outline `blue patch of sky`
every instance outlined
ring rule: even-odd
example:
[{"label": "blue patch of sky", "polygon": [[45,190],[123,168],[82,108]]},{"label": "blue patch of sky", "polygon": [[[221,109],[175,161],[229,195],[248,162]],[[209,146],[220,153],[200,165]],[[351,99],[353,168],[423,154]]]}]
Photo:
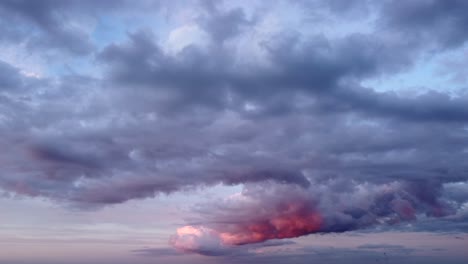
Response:
[{"label": "blue patch of sky", "polygon": [[114,42],[120,42],[125,41],[129,33],[135,32],[139,30],[148,30],[155,34],[159,38],[165,38],[170,31],[169,26],[165,18],[160,13],[156,13],[153,15],[149,15],[141,16],[137,18],[131,17],[112,15],[107,15],[101,16],[91,36],[94,43],[99,49],[101,49]]},{"label": "blue patch of sky", "polygon": [[[111,14],[107,15],[103,15],[99,17],[95,27],[92,31],[90,35],[93,44],[97,49],[98,52],[107,46],[113,43],[120,43],[126,41],[128,34],[140,30],[148,30],[155,34],[156,38],[166,38],[170,31],[166,21],[161,15],[156,14],[153,16],[142,16],[138,18],[122,15]],[[47,73],[52,76],[60,76],[74,74],[89,75],[97,78],[101,73],[100,67],[96,64],[93,58],[94,54],[90,54],[90,55],[78,57],[69,57],[60,63],[54,64],[49,64]]]},{"label": "blue patch of sky", "polygon": [[113,42],[119,42],[125,39],[127,35],[127,30],[125,23],[112,15],[104,15],[99,18],[97,24],[91,35],[92,40],[95,45],[100,49],[101,49]]},{"label": "blue patch of sky", "polygon": [[454,77],[458,71],[463,71],[463,68],[456,69],[448,64],[449,61],[458,61],[462,58],[466,59],[468,50],[468,44],[457,49],[438,53],[427,54],[418,60],[411,68],[396,74],[384,75],[369,79],[364,80],[360,83],[366,87],[370,87],[377,91],[383,92],[388,91],[401,92],[407,94],[408,92],[416,95],[424,93],[431,90],[442,92],[455,96],[459,95],[467,88],[466,83],[458,81]]}]

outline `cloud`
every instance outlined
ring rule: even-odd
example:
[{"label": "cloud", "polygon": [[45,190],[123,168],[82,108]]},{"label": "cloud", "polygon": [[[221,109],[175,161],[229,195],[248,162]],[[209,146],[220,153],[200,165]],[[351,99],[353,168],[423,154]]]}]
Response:
[{"label": "cloud", "polygon": [[177,229],[177,235],[172,238],[170,242],[174,247],[181,250],[185,252],[195,252],[204,255],[212,256],[223,255],[222,249],[223,245],[220,239],[214,231],[209,229],[203,228],[198,228],[190,226],[185,226]]},{"label": "cloud", "polygon": [[[0,7],[1,15],[9,18],[26,28],[31,25],[41,31],[40,35],[32,36],[28,38],[25,31],[23,37],[28,39],[28,44],[32,49],[36,49],[40,47],[51,47],[65,50],[74,54],[81,55],[87,54],[91,52],[92,46],[86,33],[81,30],[61,20],[61,18],[67,10],[67,4],[59,1],[44,1],[40,3],[30,3],[26,1],[3,1]],[[22,30],[17,30],[17,32],[22,32]]]},{"label": "cloud", "polygon": [[138,255],[141,255],[149,257],[153,257],[170,256],[178,256],[182,253],[180,253],[175,250],[171,248],[143,248],[145,249],[140,249],[132,250],[131,252]]},{"label": "cloud", "polygon": [[[201,226],[185,226],[177,229],[177,233],[170,238],[170,244],[178,251],[186,253],[194,253],[207,256],[224,256],[228,255],[237,257],[252,254],[248,252],[267,247],[273,247],[289,245],[294,245],[295,242],[288,240],[273,240],[265,241],[265,239],[253,238],[257,240],[253,241],[251,237],[247,234],[220,233],[219,230]],[[287,223],[277,220],[277,224],[287,224]],[[295,229],[295,227],[290,227],[290,230]],[[251,242],[255,242],[255,244],[251,244]],[[292,223],[290,220],[288,223]]]},{"label": "cloud", "polygon": [[[44,92],[29,94],[29,100],[5,90],[6,113],[14,113],[2,123],[5,145],[15,148],[15,156],[5,155],[0,158],[11,165],[2,180],[5,190],[16,192],[14,186],[27,186],[38,194],[65,202],[101,205],[111,204],[168,193],[195,186],[206,186],[222,183],[229,185],[266,181],[292,183],[308,188],[311,178],[349,177],[359,181],[384,182],[403,180],[430,181],[440,184],[466,181],[464,160],[467,155],[463,147],[467,140],[463,121],[467,119],[466,94],[453,98],[446,94],[433,92],[406,99],[391,92],[378,92],[345,81],[379,73],[379,65],[387,65],[373,42],[362,36],[350,36],[333,44],[326,40],[272,39],[264,48],[270,55],[270,66],[252,65],[248,72],[225,62],[233,59],[228,49],[221,49],[213,54],[201,47],[191,46],[176,54],[165,53],[149,32],[141,31],[128,35],[128,40],[105,47],[96,57],[106,69],[105,79],[101,80],[77,76],[63,76],[55,83],[38,78],[34,86]],[[17,70],[3,80],[16,86],[29,79]],[[18,160],[28,161],[20,177],[16,177]],[[364,54],[369,45],[373,49]]]},{"label": "cloud", "polygon": [[464,11],[468,6],[465,1],[446,1],[438,0],[436,1],[413,1],[402,4],[397,1],[388,1],[383,7],[382,17],[384,21],[384,25],[389,26],[400,32],[411,41],[417,41],[421,43],[428,41],[442,47],[451,47],[461,45],[465,42],[468,36],[463,28],[468,21],[468,15]]},{"label": "cloud", "polygon": [[[305,39],[300,35],[291,35],[283,32],[263,42],[271,66],[247,65],[249,72],[239,69],[240,65],[226,63],[235,60],[229,50],[218,50],[208,53],[200,47],[192,45],[174,55],[166,53],[153,41],[150,32],[137,32],[129,35],[129,42],[109,45],[97,57],[108,69],[111,80],[115,85],[134,86],[143,93],[162,94],[164,98],[160,105],[159,111],[172,112],[194,107],[208,107],[219,110],[228,109],[245,112],[243,108],[248,101],[255,106],[255,111],[244,113],[248,115],[278,115],[296,112],[334,112],[338,113],[353,112],[380,117],[422,121],[439,120],[445,122],[465,122],[468,118],[467,96],[463,95],[454,98],[444,93],[432,91],[408,98],[389,92],[376,92],[371,88],[356,86],[354,81],[369,76],[376,76],[405,69],[415,55],[410,52],[394,56],[395,49],[406,49],[404,40],[391,46],[378,36],[372,35],[355,34],[333,41],[320,36],[310,39]],[[306,99],[307,104],[300,108],[294,102],[298,96]],[[277,98],[291,98],[287,103]]]},{"label": "cloud", "polygon": [[222,2],[219,1],[201,1],[202,5],[204,8],[206,14],[202,15],[198,18],[200,24],[203,29],[211,35],[214,43],[222,43],[230,38],[234,37],[241,33],[242,29],[248,26],[253,24],[253,22],[246,18],[246,14],[242,8],[236,8],[225,11],[220,9],[218,5]]},{"label": "cloud", "polygon": [[[228,198],[222,202],[205,205],[198,207],[197,212],[200,218],[193,221],[196,225],[181,227],[171,241],[175,248],[189,248],[188,252],[208,255],[202,252],[218,251],[232,246],[263,242],[272,239],[292,238],[312,234],[338,233],[357,230],[368,229],[381,226],[397,226],[402,223],[409,222],[418,227],[418,219],[439,218],[443,221],[452,222],[456,211],[461,205],[456,206],[445,203],[438,190],[438,186],[428,184],[396,182],[385,184],[359,184],[347,182],[348,187],[330,181],[321,183],[315,182],[307,189],[287,185],[267,184],[250,184],[245,187],[241,194]],[[427,231],[438,231],[436,227],[426,226]]]},{"label": "cloud", "polygon": [[[127,2],[99,3],[87,1],[43,1],[31,4],[21,1],[5,1],[0,4],[0,30],[7,23],[17,23],[13,33],[9,30],[1,36],[3,41],[13,43],[23,38],[17,48],[37,52],[46,58],[50,49],[93,65],[93,75],[57,73],[57,61],[48,61],[48,76],[32,77],[10,63],[0,61],[0,188],[8,194],[45,197],[57,202],[82,208],[95,208],[200,187],[208,188],[217,184],[246,186],[243,195],[247,201],[232,201],[205,208],[192,231],[180,234],[174,242],[187,250],[215,256],[224,247],[317,233],[338,232],[406,222],[416,223],[414,229],[437,230],[443,221],[447,229],[466,230],[465,196],[466,182],[468,98],[465,92],[449,93],[447,87],[430,87],[415,95],[406,95],[404,87],[395,87],[395,91],[383,91],[364,83],[371,78],[385,78],[410,70],[436,46],[439,52],[458,53],[467,39],[462,30],[466,16],[462,11],[466,4],[458,1],[420,1],[402,4],[396,1],[372,4],[366,0],[349,3],[337,1],[312,6],[343,25],[344,33],[319,32],[309,26],[297,27],[271,13],[279,4],[256,9],[249,5],[205,2],[200,6],[193,2],[186,2],[194,11],[188,14],[164,2],[151,9],[144,3],[127,10]],[[153,32],[142,24],[122,29],[128,35],[95,43],[91,40],[93,31],[86,20],[134,11],[145,15],[147,11],[168,12],[168,20]],[[171,53],[165,46],[163,30],[182,27],[187,24],[211,36],[202,44],[190,43]],[[350,16],[359,19],[363,9],[377,17],[368,28],[345,27]],[[287,10],[302,23],[307,23],[309,12],[297,13]],[[316,20],[317,28],[326,28],[329,19]],[[279,193],[270,193],[263,188],[271,188]]]},{"label": "cloud", "polygon": [[12,89],[21,86],[21,82],[22,82],[20,73],[19,73],[18,69],[16,69],[10,65],[4,62],[0,62],[0,72],[2,73],[0,86],[1,85],[2,89]]},{"label": "cloud", "polygon": [[371,250],[382,250],[393,254],[404,255],[410,255],[413,251],[414,253],[415,249],[404,247],[406,246],[387,244],[366,244],[359,246],[358,249]]},{"label": "cloud", "polygon": [[[191,47],[175,55],[166,54],[153,39],[151,34],[142,31],[130,34],[127,42],[109,45],[97,57],[107,67],[109,79],[95,80],[87,78],[65,77],[43,88],[43,93],[31,93],[28,100],[9,91],[5,92],[6,108],[17,118],[9,118],[1,124],[5,142],[18,142],[14,147],[16,156],[4,155],[1,159],[9,164],[18,164],[19,160],[28,160],[21,177],[5,176],[1,180],[6,190],[15,190],[10,186],[25,185],[50,198],[74,202],[105,205],[177,191],[187,187],[223,183],[229,185],[273,180],[308,187],[311,178],[347,177],[374,182],[401,180],[433,181],[437,183],[464,182],[465,158],[464,144],[467,140],[463,122],[467,117],[464,96],[452,98],[442,93],[431,93],[407,99],[391,93],[383,93],[342,82],[348,78],[359,78],[376,72],[379,54],[362,55],[362,45],[349,40],[330,49],[324,44],[298,44],[297,54],[280,47],[282,39],[272,41],[269,48],[274,50],[271,61],[274,68],[254,65],[253,75],[222,62],[232,57],[227,49],[218,54],[212,54],[200,47]],[[16,86],[28,78],[13,70],[14,81],[3,79]],[[18,165],[8,167],[9,175],[16,175]],[[356,51],[356,60],[340,55]],[[304,56],[310,56],[311,63],[301,61]],[[322,49],[330,50],[322,56]]]},{"label": "cloud", "polygon": [[[153,10],[157,9],[158,4],[143,2],[137,5],[126,0],[118,0],[109,2],[83,1],[78,1],[74,0],[68,1],[47,0],[38,2],[8,0],[0,2],[0,13],[4,19],[0,24],[0,28],[4,29],[0,38],[6,43],[19,44],[24,45],[28,51],[38,53],[42,56],[50,58],[53,52],[58,52],[62,55],[70,55],[70,59],[76,56],[86,56],[96,51],[96,46],[92,34],[93,28],[93,23],[97,23],[103,16],[117,14],[124,16],[124,14],[131,13],[135,10]],[[9,21],[8,27],[4,26],[3,21]]]}]

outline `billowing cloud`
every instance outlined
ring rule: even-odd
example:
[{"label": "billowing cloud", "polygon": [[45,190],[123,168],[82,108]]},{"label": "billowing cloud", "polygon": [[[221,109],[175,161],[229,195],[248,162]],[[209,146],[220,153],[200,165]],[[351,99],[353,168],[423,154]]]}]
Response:
[{"label": "billowing cloud", "polygon": [[197,209],[200,218],[193,221],[192,225],[179,228],[171,241],[173,247],[200,254],[222,254],[232,246],[262,242],[272,239],[292,238],[312,234],[338,233],[384,226],[397,226],[407,222],[417,224],[417,220],[430,218],[451,219],[462,205],[450,203],[442,197],[438,186],[417,182],[408,183],[396,182],[385,184],[358,184],[351,182],[337,182],[332,180],[325,182],[313,182],[310,188],[306,189],[295,186],[273,184],[247,185],[241,193],[230,197],[220,203],[202,206]]}]

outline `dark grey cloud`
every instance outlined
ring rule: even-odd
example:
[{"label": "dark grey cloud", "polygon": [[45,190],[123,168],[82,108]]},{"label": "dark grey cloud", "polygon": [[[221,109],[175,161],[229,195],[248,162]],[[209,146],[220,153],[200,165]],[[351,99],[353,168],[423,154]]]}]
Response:
[{"label": "dark grey cloud", "polygon": [[[238,108],[247,101],[258,104],[261,112],[274,115],[299,111],[347,112],[358,111],[366,115],[375,115],[389,118],[464,122],[468,120],[467,95],[455,98],[440,92],[428,92],[416,97],[406,98],[392,93],[376,92],[370,88],[356,87],[355,80],[405,69],[412,56],[404,51],[394,57],[395,49],[405,49],[404,43],[390,46],[376,36],[370,36],[359,34],[348,36],[334,43],[321,36],[311,40],[305,40],[300,36],[283,33],[263,44],[271,62],[276,67],[264,68],[253,65],[248,72],[240,70],[237,65],[226,63],[234,60],[228,50],[219,50],[208,53],[199,47],[191,46],[174,55],[166,54],[151,38],[150,34],[143,32],[130,34],[128,43],[107,46],[98,56],[98,60],[108,66],[110,77],[117,84],[142,86],[165,94],[167,98],[163,103],[171,112],[184,109],[189,105],[199,105],[218,108]],[[297,109],[293,97],[302,97],[310,104],[304,109]],[[289,104],[280,98],[290,97]],[[229,100],[229,96],[239,100]]]},{"label": "dark grey cloud", "polygon": [[464,28],[468,21],[468,16],[466,12],[468,5],[464,0],[434,1],[418,1],[420,0],[402,3],[398,1],[388,1],[383,5],[382,18],[385,25],[393,28],[411,41],[427,42],[428,41],[444,48],[462,45],[467,40],[468,36]]},{"label": "dark grey cloud", "polygon": [[202,14],[198,19],[200,24],[204,30],[210,34],[213,39],[213,42],[222,44],[226,40],[240,34],[243,29],[248,26],[253,24],[255,22],[251,19],[248,19],[243,9],[239,8],[231,9],[226,11],[220,10],[219,6],[223,1],[213,1],[209,0],[207,1],[200,1],[205,10],[206,14]]},{"label": "dark grey cloud", "polygon": [[21,87],[23,82],[23,79],[18,69],[2,61],[0,61],[0,85],[1,89],[13,89]]},{"label": "dark grey cloud", "polygon": [[[0,12],[4,18],[9,18],[12,25],[16,24],[20,28],[26,28],[30,27],[40,29],[39,35],[35,35],[32,31],[24,31],[22,38],[27,40],[27,45],[35,50],[46,47],[63,49],[74,54],[80,55],[89,54],[92,50],[92,44],[90,43],[89,36],[79,28],[67,24],[68,21],[61,20],[67,17],[66,11],[68,3],[60,1],[43,1],[39,2],[19,1],[2,1],[0,8]],[[18,41],[17,37],[11,40]]]},{"label": "dark grey cloud", "polygon": [[[26,160],[33,159],[29,169],[44,173],[44,178],[51,178],[49,174],[60,175],[52,177],[76,182],[58,181],[57,189],[67,185],[72,189],[68,194],[72,200],[102,204],[123,202],[129,199],[151,196],[159,192],[171,192],[187,186],[221,183],[236,184],[272,179],[281,182],[292,182],[305,187],[309,185],[307,177],[327,178],[344,176],[379,182],[414,179],[420,181],[429,178],[441,182],[464,181],[466,168],[462,161],[466,155],[463,148],[465,141],[462,99],[450,99],[442,93],[434,94],[432,99],[401,99],[394,95],[341,86],[332,86],[322,91],[304,92],[300,89],[287,105],[295,111],[253,116],[239,107],[243,104],[230,104],[228,98],[221,100],[220,96],[229,93],[248,102],[253,98],[240,84],[249,84],[254,87],[253,76],[244,77],[215,63],[206,70],[166,54],[152,41],[150,35],[138,33],[130,36],[130,43],[108,46],[98,57],[113,66],[110,83],[80,78],[64,77],[62,82],[76,86],[73,90],[61,86],[67,94],[49,93],[35,99],[42,106],[41,111],[28,111],[31,106],[20,100],[14,102],[24,107],[20,124],[11,120],[3,129],[35,126],[44,129],[33,134],[26,129],[21,135],[8,135],[13,138],[32,137],[36,140],[21,143]],[[253,101],[257,108],[268,107],[293,89],[284,90],[280,87],[294,83],[264,79],[259,83],[281,83],[271,91],[278,91],[278,95],[267,95],[276,99],[271,102],[267,99]],[[318,101],[318,106],[294,109],[294,100]],[[90,87],[96,87],[96,93],[90,101],[80,95]],[[227,89],[214,93],[206,87],[216,90],[221,83],[234,80]],[[203,100],[190,95],[190,90],[201,91]],[[91,179],[86,187],[79,184],[82,177]],[[439,117],[437,104],[448,108]],[[230,112],[211,112],[213,105]],[[461,115],[452,114],[451,109],[461,108]],[[348,121],[369,118],[369,123]],[[83,119],[90,124],[101,124],[96,127],[83,125]],[[185,166],[172,166],[173,162],[184,162]],[[364,93],[368,100],[354,99]],[[144,72],[139,75],[133,73],[134,68]],[[303,83],[316,82],[312,76]],[[156,67],[151,61],[154,55],[154,62],[163,64]],[[345,101],[350,100],[353,106],[346,106]],[[172,92],[177,93],[173,102],[171,97]],[[98,182],[101,178],[106,181],[105,185]],[[452,104],[453,100],[460,100],[459,104]],[[421,126],[421,121],[432,129]],[[204,88],[208,97],[203,99]],[[344,93],[345,88],[354,92]],[[70,113],[77,118],[69,119]],[[436,98],[446,98],[445,102]],[[117,121],[101,123],[113,119]]]},{"label": "dark grey cloud", "polygon": [[452,98],[448,95],[440,92],[430,91],[414,98],[404,98],[393,93],[376,93],[370,89],[360,88],[340,92],[336,96],[346,98],[344,102],[343,108],[353,108],[358,111],[362,111],[365,113],[387,116],[391,118],[410,119],[415,119],[422,122],[429,121],[435,121],[439,120],[447,122],[466,122],[468,118],[468,110],[466,107],[467,99],[466,95],[461,96],[456,98]]}]

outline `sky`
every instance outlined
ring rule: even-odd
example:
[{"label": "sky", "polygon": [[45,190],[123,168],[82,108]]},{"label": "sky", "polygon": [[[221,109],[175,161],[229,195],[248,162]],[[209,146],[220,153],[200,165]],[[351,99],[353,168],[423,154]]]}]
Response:
[{"label": "sky", "polygon": [[342,263],[466,263],[468,259],[468,33],[468,1],[460,0],[354,0],[282,0],[260,1],[234,0],[111,1],[73,0],[1,0],[0,11],[0,264],[34,264],[267,263],[271,264]]}]

